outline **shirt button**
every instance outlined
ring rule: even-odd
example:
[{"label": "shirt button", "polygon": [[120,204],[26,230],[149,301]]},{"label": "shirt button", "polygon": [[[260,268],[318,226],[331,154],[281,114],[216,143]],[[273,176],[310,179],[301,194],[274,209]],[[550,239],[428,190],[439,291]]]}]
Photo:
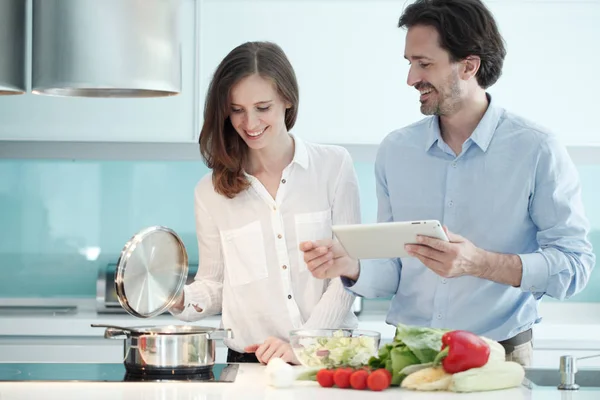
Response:
[{"label": "shirt button", "polygon": [[456,162],[452,162],[452,164],[451,164],[453,168],[456,168],[457,164]]},{"label": "shirt button", "polygon": [[290,295],[288,295],[288,299],[292,299],[292,296]]},{"label": "shirt button", "polygon": [[286,179],[282,179],[281,182],[283,184],[287,183],[286,182]]},{"label": "shirt button", "polygon": [[451,207],[452,207],[454,203],[453,202],[452,200],[448,202],[448,206]]},{"label": "shirt button", "polygon": [[281,233],[280,235],[279,233],[277,236],[278,239],[281,239],[282,237]]},{"label": "shirt button", "polygon": [[284,269],[287,269],[287,265],[284,265],[283,264],[282,269],[286,270]]},{"label": "shirt button", "polygon": [[439,320],[443,319],[442,318],[442,314],[439,314],[435,317]]},{"label": "shirt button", "polygon": [[277,207],[275,206],[273,206],[273,210],[276,211],[277,209]]},{"label": "shirt button", "polygon": [[446,280],[445,278],[441,280],[442,284],[446,284],[447,282],[447,278]]}]

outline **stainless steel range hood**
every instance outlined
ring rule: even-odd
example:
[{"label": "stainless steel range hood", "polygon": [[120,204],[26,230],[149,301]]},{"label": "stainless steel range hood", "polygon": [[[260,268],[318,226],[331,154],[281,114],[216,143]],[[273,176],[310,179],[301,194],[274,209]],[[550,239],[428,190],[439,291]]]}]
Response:
[{"label": "stainless steel range hood", "polygon": [[177,26],[177,13],[179,9],[179,0],[33,0],[32,47],[32,92],[38,94],[62,96],[103,97],[157,97],[175,95],[181,91],[181,54]]},{"label": "stainless steel range hood", "polygon": [[23,94],[26,90],[25,67],[26,7],[26,0],[0,0],[0,95],[4,95]]}]

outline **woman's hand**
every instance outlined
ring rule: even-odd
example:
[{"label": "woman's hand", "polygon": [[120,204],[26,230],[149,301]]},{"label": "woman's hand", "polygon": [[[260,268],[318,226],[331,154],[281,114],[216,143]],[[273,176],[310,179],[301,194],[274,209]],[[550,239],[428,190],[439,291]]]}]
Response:
[{"label": "woman's hand", "polygon": [[329,279],[341,276],[356,281],[360,272],[359,264],[357,260],[351,258],[339,242],[327,239],[311,242],[309,241],[300,243],[300,249],[304,254],[304,259],[309,270],[315,278],[322,279]]},{"label": "woman's hand", "polygon": [[275,337],[269,337],[261,344],[256,344],[248,346],[243,350],[246,352],[255,354],[260,363],[267,364],[271,358],[280,358],[284,361],[291,364],[299,364],[299,363],[294,354],[291,345],[287,342]]},{"label": "woman's hand", "polygon": [[[169,311],[172,313],[178,314],[182,312],[185,307],[184,304],[184,297],[183,293],[181,294],[180,294],[176,301],[174,305],[169,308]],[[192,304],[195,310],[199,313],[203,312],[203,309],[197,304]]]},{"label": "woman's hand", "polygon": [[168,310],[172,313],[178,314],[182,312],[184,308],[184,297],[183,293],[181,293],[174,303]]}]

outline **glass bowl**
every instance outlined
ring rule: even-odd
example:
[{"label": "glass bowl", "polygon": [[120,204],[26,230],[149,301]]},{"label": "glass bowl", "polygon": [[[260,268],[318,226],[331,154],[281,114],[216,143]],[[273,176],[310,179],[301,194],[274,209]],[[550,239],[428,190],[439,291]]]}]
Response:
[{"label": "glass bowl", "polygon": [[359,367],[368,364],[369,359],[377,354],[381,337],[380,333],[375,331],[344,329],[315,329],[313,330],[295,330],[290,332],[290,343],[296,357],[301,364],[306,367],[335,367],[344,366]]}]

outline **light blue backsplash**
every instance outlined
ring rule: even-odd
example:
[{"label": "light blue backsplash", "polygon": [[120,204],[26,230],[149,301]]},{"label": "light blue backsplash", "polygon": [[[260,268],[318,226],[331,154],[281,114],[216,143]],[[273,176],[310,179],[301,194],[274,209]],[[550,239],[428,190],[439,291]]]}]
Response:
[{"label": "light blue backsplash", "polygon": [[[0,160],[0,297],[94,297],[98,269],[109,263],[116,261],[123,246],[132,234],[147,226],[162,225],[172,228],[181,236],[187,248],[190,262],[197,262],[198,254],[194,228],[193,203],[193,190],[196,183],[209,170],[200,162],[147,162],[8,160]],[[591,237],[597,255],[600,255],[600,188],[597,184],[600,178],[600,166],[579,166],[582,180],[584,202],[593,227]],[[356,162],[356,168],[360,183],[363,222],[374,222],[376,218],[376,199],[372,164]],[[589,302],[600,302],[600,270],[596,269],[586,290],[568,301]]]}]

